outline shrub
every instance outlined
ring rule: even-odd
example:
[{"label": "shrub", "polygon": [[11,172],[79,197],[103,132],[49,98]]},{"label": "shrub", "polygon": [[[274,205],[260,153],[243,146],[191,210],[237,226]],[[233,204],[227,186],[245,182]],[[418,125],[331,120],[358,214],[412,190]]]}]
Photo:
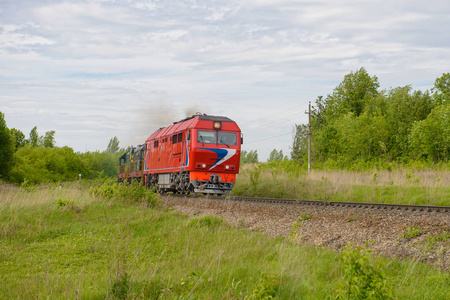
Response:
[{"label": "shrub", "polygon": [[383,267],[385,263],[384,261],[373,259],[370,254],[372,250],[369,250],[364,247],[358,246],[354,247],[352,243],[345,248],[341,258],[344,268],[344,279],[345,281],[338,290],[338,295],[335,299],[393,299],[392,292],[388,287],[386,276]]},{"label": "shrub", "polygon": [[90,193],[97,196],[110,200],[114,200],[123,201],[129,203],[144,203],[150,207],[154,207],[159,204],[158,198],[158,194],[155,193],[154,189],[148,189],[144,186],[140,185],[138,181],[132,181],[129,185],[127,182],[123,183],[118,183],[113,179],[105,179],[102,184],[96,185],[90,189]]}]

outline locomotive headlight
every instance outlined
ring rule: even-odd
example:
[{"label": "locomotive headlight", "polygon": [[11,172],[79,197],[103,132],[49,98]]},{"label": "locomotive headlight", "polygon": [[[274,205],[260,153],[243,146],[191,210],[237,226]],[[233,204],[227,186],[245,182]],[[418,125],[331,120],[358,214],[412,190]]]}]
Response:
[{"label": "locomotive headlight", "polygon": [[221,127],[221,122],[216,121],[213,125],[214,129],[219,130]]},{"label": "locomotive headlight", "polygon": [[202,164],[202,167],[205,168],[206,168],[206,164]]},{"label": "locomotive headlight", "polygon": [[226,164],[225,169],[229,170],[231,168],[229,167],[231,166],[227,165]]}]

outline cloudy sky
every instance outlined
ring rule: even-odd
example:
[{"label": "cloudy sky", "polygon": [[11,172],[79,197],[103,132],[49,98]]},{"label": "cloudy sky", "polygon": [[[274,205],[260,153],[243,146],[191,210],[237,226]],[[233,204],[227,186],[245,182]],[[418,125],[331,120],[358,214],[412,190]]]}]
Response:
[{"label": "cloudy sky", "polygon": [[306,109],[309,101],[314,102],[317,96],[330,94],[349,72],[365,67],[371,76],[376,75],[383,89],[408,85],[424,91],[431,88],[436,78],[450,71],[450,4],[447,0],[427,1],[405,0],[379,1],[225,0],[221,1],[141,0],[0,0],[0,111],[4,113],[8,127],[20,129],[27,135],[35,125],[41,135],[54,129],[57,146],[69,146],[80,152],[105,150],[110,139],[117,135],[123,147],[142,143],[155,130],[197,112],[227,116],[236,121],[244,133],[245,150],[257,149],[261,159],[265,160],[272,149],[280,149],[289,154],[294,124],[307,123]]}]

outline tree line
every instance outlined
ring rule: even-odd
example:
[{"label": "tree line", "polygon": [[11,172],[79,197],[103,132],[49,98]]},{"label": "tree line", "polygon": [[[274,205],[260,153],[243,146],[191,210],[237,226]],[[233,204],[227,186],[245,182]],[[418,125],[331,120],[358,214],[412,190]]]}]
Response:
[{"label": "tree line", "polygon": [[[345,75],[344,79],[327,97],[319,96],[316,100],[311,112],[312,148],[313,163],[336,167],[347,168],[357,165],[382,161],[405,163],[412,161],[425,161],[429,163],[449,163],[450,145],[450,73],[446,73],[436,79],[431,91],[413,90],[410,85],[382,90],[376,76],[370,76],[364,68]],[[55,147],[55,131],[51,130],[40,136],[35,126],[30,132],[28,138],[18,129],[7,127],[4,114],[0,111],[0,179],[18,183],[25,181],[39,182],[77,179],[80,173],[86,178],[95,178],[101,176],[117,176],[117,158],[127,150],[120,148],[117,136],[111,139],[105,151],[77,153],[67,146]],[[296,125],[291,149],[290,158],[302,165],[307,164],[307,143],[308,129],[306,124]],[[259,158],[256,150],[241,152],[241,163],[257,163]],[[275,149],[270,153],[268,161],[280,161],[289,159],[282,152]]]},{"label": "tree line", "polygon": [[51,181],[65,181],[78,179],[80,174],[85,178],[91,179],[105,176],[113,177],[117,176],[117,166],[118,158],[127,150],[119,148],[119,142],[116,136],[111,139],[106,150],[101,152],[101,151],[78,153],[68,146],[60,147],[55,147],[55,130],[47,131],[44,136],[39,135],[36,126],[31,130],[27,139],[24,133],[17,129],[13,128],[9,129],[6,124],[4,114],[0,111],[0,179],[14,183],[41,183]]},{"label": "tree line", "polygon": [[[413,90],[409,85],[380,91],[380,85],[376,76],[370,76],[364,67],[345,75],[344,79],[327,97],[319,96],[312,107],[311,118],[312,160],[316,165],[343,168],[351,168],[356,165],[373,165],[373,163],[386,162],[408,163],[414,161],[420,161],[432,164],[449,162],[450,142],[450,73],[444,73],[441,77],[437,78],[431,91]],[[296,161],[301,165],[306,165],[308,158],[308,125],[297,123],[294,127],[294,135],[291,147],[290,159]],[[257,163],[259,158],[256,150],[241,152],[241,163]],[[281,150],[273,149],[267,162],[288,160],[289,156],[284,156]]]},{"label": "tree line", "polygon": [[[450,146],[450,108],[448,104],[450,99],[450,73],[444,74],[435,80],[434,87],[429,91],[424,92],[412,89],[409,85],[402,87],[391,88],[387,90],[380,90],[380,85],[376,76],[370,76],[364,68],[360,69],[345,76],[343,81],[325,98],[321,96],[317,98],[313,107],[311,117],[312,145],[311,149],[314,162],[318,162],[334,164],[340,167],[348,167],[356,162],[393,161],[402,163],[420,160],[432,163],[448,162]],[[308,129],[306,124],[295,125],[295,134],[292,146],[291,158],[302,164],[307,163],[307,143]]]}]

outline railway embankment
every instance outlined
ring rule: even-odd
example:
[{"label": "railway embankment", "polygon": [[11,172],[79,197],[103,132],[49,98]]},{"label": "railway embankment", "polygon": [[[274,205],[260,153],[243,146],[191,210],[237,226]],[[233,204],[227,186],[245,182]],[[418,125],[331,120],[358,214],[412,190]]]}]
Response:
[{"label": "railway embankment", "polygon": [[340,250],[349,243],[366,246],[371,249],[377,254],[400,259],[411,259],[425,262],[445,270],[450,270],[450,213],[444,212],[409,211],[367,209],[347,207],[321,206],[306,206],[248,202],[244,203],[225,199],[198,199],[167,197],[162,197],[166,206],[191,216],[199,217],[207,215],[214,215],[220,217],[230,224],[250,230],[259,231],[272,237],[283,236],[301,244],[315,245]]}]

